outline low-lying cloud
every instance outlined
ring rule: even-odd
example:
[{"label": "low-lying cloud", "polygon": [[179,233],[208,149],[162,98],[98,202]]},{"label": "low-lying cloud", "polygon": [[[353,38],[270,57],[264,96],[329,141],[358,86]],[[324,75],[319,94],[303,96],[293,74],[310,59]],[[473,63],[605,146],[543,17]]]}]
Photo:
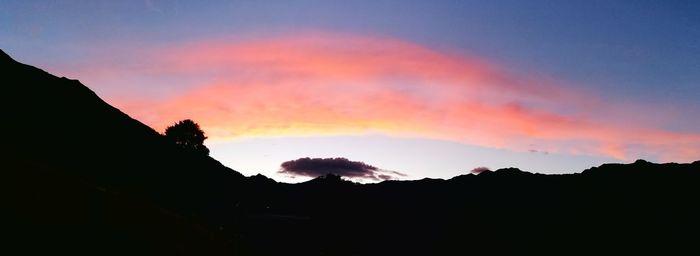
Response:
[{"label": "low-lying cloud", "polygon": [[491,170],[487,167],[477,167],[473,169],[472,168],[471,173],[477,175],[483,172],[487,172]]},{"label": "low-lying cloud", "polygon": [[312,158],[307,157],[285,162],[281,164],[279,173],[286,174],[293,176],[298,176],[315,177],[332,174],[348,178],[354,178],[374,180],[390,180],[407,175],[395,171],[383,170],[371,165],[358,161],[352,161],[342,157],[334,158]]}]

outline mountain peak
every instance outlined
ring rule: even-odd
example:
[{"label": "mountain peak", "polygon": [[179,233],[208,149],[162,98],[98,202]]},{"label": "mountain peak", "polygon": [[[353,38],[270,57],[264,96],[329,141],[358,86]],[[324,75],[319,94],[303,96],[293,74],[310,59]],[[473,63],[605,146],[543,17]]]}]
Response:
[{"label": "mountain peak", "polygon": [[646,165],[651,164],[651,163],[643,159],[639,159],[637,160],[632,164],[639,165]]},{"label": "mountain peak", "polygon": [[13,59],[6,53],[1,49],[0,50],[0,60],[4,62],[6,61],[10,61],[14,62],[14,59]]},{"label": "mountain peak", "polygon": [[527,174],[527,172],[525,172],[517,168],[511,167],[507,168],[502,168],[495,171],[495,173],[504,174]]}]

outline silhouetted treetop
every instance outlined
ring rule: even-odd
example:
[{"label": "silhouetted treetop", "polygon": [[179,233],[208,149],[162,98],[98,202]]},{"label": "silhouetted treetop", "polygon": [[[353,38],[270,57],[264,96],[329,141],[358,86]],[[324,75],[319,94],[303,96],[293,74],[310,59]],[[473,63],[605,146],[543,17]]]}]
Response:
[{"label": "silhouetted treetop", "polygon": [[200,128],[198,124],[193,121],[189,119],[185,119],[176,123],[173,125],[166,128],[165,133],[166,138],[173,142],[177,145],[184,149],[190,150],[207,155],[209,154],[209,150],[203,143],[207,138],[204,133]]}]

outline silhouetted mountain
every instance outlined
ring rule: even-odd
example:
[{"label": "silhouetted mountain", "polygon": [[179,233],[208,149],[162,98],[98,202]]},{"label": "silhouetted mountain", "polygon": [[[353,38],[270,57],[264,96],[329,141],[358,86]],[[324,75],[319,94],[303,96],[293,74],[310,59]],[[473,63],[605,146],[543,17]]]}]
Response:
[{"label": "silhouetted mountain", "polygon": [[[39,219],[50,219],[52,224],[60,224],[72,227],[94,225],[79,219],[56,219],[54,210],[63,210],[67,207],[83,207],[72,204],[75,198],[80,196],[102,198],[118,195],[116,201],[126,200],[130,204],[146,205],[154,212],[144,213],[158,215],[158,209],[167,209],[185,218],[210,218],[221,213],[222,205],[230,205],[238,194],[237,188],[243,180],[243,176],[207,156],[197,155],[175,147],[157,132],[107,104],[76,80],[55,77],[41,70],[14,61],[3,52],[0,58],[3,99],[0,103],[4,120],[0,131],[4,134],[2,160],[5,188],[9,194],[24,193],[41,193],[41,197],[29,208],[11,206],[11,213],[18,216],[27,215],[26,211],[43,212]],[[34,198],[27,195],[17,198],[20,205]],[[64,190],[72,192],[79,190],[85,195],[61,194]],[[90,234],[77,232],[80,238],[90,238]],[[104,206],[91,198],[87,203]],[[84,205],[83,210],[93,210],[93,205]],[[84,243],[75,238],[76,248]],[[109,225],[111,220],[103,219],[101,224]],[[57,237],[71,237],[67,234]]]},{"label": "silhouetted mountain", "polygon": [[258,174],[253,176],[247,177],[246,178],[249,182],[263,185],[270,185],[278,183],[274,180],[261,174]]},{"label": "silhouetted mountain", "polygon": [[4,246],[21,249],[28,254],[43,252],[81,254],[152,254],[319,255],[434,255],[551,253],[562,254],[608,254],[619,253],[698,254],[700,205],[700,161],[689,164],[656,164],[641,160],[628,164],[605,164],[576,174],[556,175],[535,174],[512,168],[462,175],[447,180],[435,179],[358,184],[331,174],[298,184],[279,183],[262,175],[244,177],[207,156],[178,148],[155,131],[107,104],[77,81],[56,77],[33,67],[18,63],[2,53],[0,58],[3,99],[0,104],[4,120],[0,132],[5,135],[1,160]]}]

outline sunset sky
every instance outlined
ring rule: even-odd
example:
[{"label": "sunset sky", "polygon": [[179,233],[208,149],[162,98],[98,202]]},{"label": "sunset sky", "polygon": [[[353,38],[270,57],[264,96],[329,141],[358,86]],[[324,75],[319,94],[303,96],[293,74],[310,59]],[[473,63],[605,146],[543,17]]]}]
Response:
[{"label": "sunset sky", "polygon": [[449,178],[482,166],[494,169],[513,166],[536,173],[570,173],[607,162],[630,162],[640,158],[662,162],[692,162],[700,157],[700,1],[510,1],[179,1],[6,1],[0,2],[0,47],[18,61],[37,66],[53,74],[80,80],[109,103],[160,132],[178,120],[189,118],[198,122],[207,134],[211,156],[245,175],[260,173],[280,181],[297,182],[309,179],[280,173],[280,163],[304,157],[343,157],[385,170],[407,174],[400,179]]}]

